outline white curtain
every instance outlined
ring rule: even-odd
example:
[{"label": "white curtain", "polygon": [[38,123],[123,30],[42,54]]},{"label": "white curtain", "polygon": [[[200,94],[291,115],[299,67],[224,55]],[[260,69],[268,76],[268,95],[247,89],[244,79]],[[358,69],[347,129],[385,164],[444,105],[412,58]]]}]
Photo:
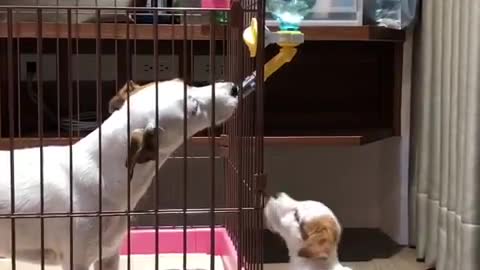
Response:
[{"label": "white curtain", "polygon": [[480,97],[479,93],[480,65],[480,0],[423,0],[420,19],[416,32],[416,45],[414,50],[413,105],[412,119],[413,125],[411,187],[411,244],[417,246],[417,256],[438,270],[480,270]]}]

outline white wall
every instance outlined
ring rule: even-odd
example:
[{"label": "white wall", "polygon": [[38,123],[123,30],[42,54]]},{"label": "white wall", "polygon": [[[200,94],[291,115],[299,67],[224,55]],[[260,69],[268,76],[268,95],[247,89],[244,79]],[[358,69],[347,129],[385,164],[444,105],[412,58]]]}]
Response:
[{"label": "white wall", "polygon": [[265,164],[268,177],[268,191],[272,192],[283,191],[298,199],[312,199],[321,201],[330,206],[336,213],[346,227],[378,227],[380,219],[380,210],[378,206],[379,180],[378,172],[380,171],[379,150],[378,143],[362,147],[329,147],[307,146],[287,146],[265,147]]},{"label": "white wall", "polygon": [[337,215],[345,227],[380,228],[398,242],[404,244],[403,230],[407,228],[401,221],[407,218],[402,215],[402,210],[407,202],[402,195],[403,183],[400,172],[400,138],[392,138],[387,140],[360,147],[286,146],[265,147],[265,164],[268,177],[268,192],[284,191],[298,199],[312,199],[321,201],[328,205]]}]

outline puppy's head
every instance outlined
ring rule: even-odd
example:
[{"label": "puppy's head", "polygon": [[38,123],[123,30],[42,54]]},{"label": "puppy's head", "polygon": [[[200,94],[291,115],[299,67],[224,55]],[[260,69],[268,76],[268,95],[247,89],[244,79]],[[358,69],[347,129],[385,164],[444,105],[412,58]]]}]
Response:
[{"label": "puppy's head", "polygon": [[[183,81],[176,79],[167,81],[140,86],[132,82],[123,89],[111,100],[112,108],[119,108],[118,111],[126,110],[125,102],[130,102],[130,112],[135,114],[139,118],[146,120],[148,125],[132,133],[130,147],[131,152],[127,163],[133,165],[154,160],[157,153],[170,154],[183,143],[184,130],[188,138],[210,126],[213,120],[215,125],[221,124],[230,118],[236,109],[238,102],[238,88],[231,82],[220,82],[215,84],[215,92],[212,91],[212,86],[196,87],[185,85]],[[130,90],[129,101],[125,93]],[[187,87],[186,98],[183,91]]]},{"label": "puppy's head", "polygon": [[341,233],[341,228],[339,223],[331,210],[322,203],[314,201],[296,201],[283,192],[273,197],[269,197],[266,202],[264,212],[267,228],[278,234],[284,239],[291,254],[304,258],[323,261],[329,261],[337,256],[337,249]]}]

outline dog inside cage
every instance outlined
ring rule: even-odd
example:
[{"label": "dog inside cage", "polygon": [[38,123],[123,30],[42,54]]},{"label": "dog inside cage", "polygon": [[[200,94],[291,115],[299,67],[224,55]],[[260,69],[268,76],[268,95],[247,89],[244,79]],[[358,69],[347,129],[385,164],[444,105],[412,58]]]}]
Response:
[{"label": "dog inside cage", "polygon": [[[256,181],[263,172],[262,125],[262,84],[257,82],[254,94],[243,96],[242,81],[262,67],[261,58],[251,58],[242,41],[242,32],[252,18],[263,18],[263,1],[244,0],[216,1],[36,0],[0,2],[0,240],[0,270],[13,269],[113,270],[128,269],[262,269],[262,190]],[[256,81],[264,82],[260,74]]]}]

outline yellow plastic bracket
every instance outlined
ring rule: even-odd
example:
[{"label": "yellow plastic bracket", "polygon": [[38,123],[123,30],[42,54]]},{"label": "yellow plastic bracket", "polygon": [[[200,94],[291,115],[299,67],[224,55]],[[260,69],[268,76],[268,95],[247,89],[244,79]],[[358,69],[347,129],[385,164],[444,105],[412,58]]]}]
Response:
[{"label": "yellow plastic bracket", "polygon": [[250,57],[252,57],[252,58],[256,56],[257,45],[258,29],[258,24],[256,18],[252,18],[250,26],[246,29],[244,30],[243,35],[243,39],[248,48],[250,52]]},{"label": "yellow plastic bracket", "polygon": [[[276,42],[280,49],[279,53],[265,64],[264,71],[264,80],[266,80],[274,73],[278,70],[285,64],[291,62],[297,52],[296,46],[303,42],[303,34],[298,31],[279,31],[275,33],[268,32],[268,36],[266,32],[266,45],[275,42],[273,41],[276,37]],[[250,57],[255,57],[257,52],[258,32],[258,24],[256,18],[252,18],[250,26],[243,31],[243,39],[248,48],[250,53]],[[301,41],[297,41],[299,36],[301,37]]]},{"label": "yellow plastic bracket", "polygon": [[264,81],[265,81],[274,73],[281,68],[284,64],[288,63],[293,59],[297,52],[297,49],[293,47],[289,46],[284,46],[286,47],[281,47],[279,53],[276,55],[265,64],[264,71]]}]

